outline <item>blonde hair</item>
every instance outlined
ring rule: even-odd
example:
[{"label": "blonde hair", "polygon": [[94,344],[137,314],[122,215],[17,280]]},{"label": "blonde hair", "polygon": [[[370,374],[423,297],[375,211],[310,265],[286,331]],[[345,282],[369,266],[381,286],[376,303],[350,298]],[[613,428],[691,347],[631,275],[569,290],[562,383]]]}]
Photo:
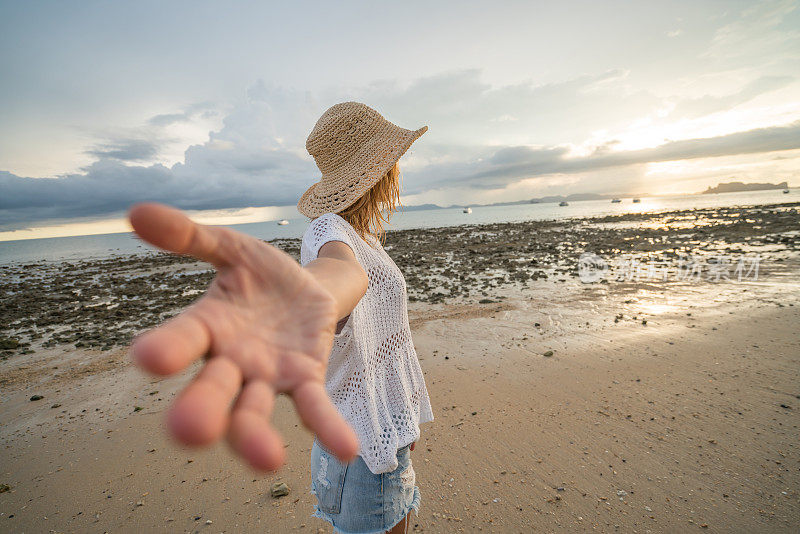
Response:
[{"label": "blonde hair", "polygon": [[399,193],[400,189],[400,174],[399,163],[395,163],[393,167],[370,189],[352,204],[337,214],[349,222],[360,236],[366,240],[366,236],[370,235],[380,240],[381,244],[385,243],[386,232],[384,228],[384,223],[389,224],[389,218],[401,206]]}]

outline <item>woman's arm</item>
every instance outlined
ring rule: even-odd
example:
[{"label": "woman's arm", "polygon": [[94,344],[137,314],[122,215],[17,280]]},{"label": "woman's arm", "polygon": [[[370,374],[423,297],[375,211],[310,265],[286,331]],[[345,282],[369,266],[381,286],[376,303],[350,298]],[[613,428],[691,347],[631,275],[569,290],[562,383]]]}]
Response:
[{"label": "woman's arm", "polygon": [[337,320],[344,318],[354,309],[367,290],[368,280],[366,273],[357,260],[351,248],[346,244],[340,241],[329,241],[320,248],[317,258],[306,265],[305,269],[312,273],[316,279],[332,296],[337,304]]},{"label": "woman's arm", "polygon": [[302,268],[293,258],[267,243],[229,229],[195,224],[178,210],[159,204],[138,204],[131,209],[128,216],[135,231],[144,240],[170,252],[189,255],[213,264],[218,272],[204,295],[180,314],[156,328],[137,336],[132,346],[133,357],[140,366],[153,374],[166,375],[176,374],[198,359],[206,359],[203,368],[178,396],[169,410],[167,425],[175,438],[187,445],[211,444],[225,435],[235,451],[257,469],[274,471],[286,460],[282,439],[270,423],[276,393],[290,394],[302,422],[344,462],[352,458],[358,451],[358,438],[328,398],[324,385],[325,372],[337,321],[351,311],[365,291],[367,279],[348,246],[340,242],[326,243],[321,257]]}]

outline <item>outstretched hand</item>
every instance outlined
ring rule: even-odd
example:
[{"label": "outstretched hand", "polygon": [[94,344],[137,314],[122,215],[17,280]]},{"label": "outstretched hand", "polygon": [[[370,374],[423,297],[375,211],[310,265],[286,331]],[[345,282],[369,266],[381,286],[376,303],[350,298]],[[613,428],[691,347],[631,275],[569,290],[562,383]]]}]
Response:
[{"label": "outstretched hand", "polygon": [[256,469],[275,470],[285,462],[283,441],[270,422],[276,393],[290,395],[305,426],[316,434],[319,440],[343,461],[351,459],[358,451],[358,438],[327,397],[324,385],[325,371],[338,317],[334,299],[316,279],[287,254],[262,241],[226,228],[200,225],[193,222],[177,209],[150,203],[135,205],[129,212],[130,222],[138,235],[147,242],[170,252],[189,255],[213,264],[218,272],[205,295],[181,313],[160,326],[137,337],[132,346],[133,358],[146,370],[157,375],[172,375],[184,369],[195,359],[206,357],[206,363],[195,378],[179,395],[170,409],[167,422],[169,430],[181,442],[188,445],[208,445],[226,435],[233,449]]}]

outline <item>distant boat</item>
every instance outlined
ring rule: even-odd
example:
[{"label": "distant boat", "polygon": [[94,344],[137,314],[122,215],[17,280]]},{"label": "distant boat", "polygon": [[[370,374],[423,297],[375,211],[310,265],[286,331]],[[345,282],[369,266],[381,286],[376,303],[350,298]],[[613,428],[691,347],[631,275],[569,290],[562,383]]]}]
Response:
[{"label": "distant boat", "polygon": [[791,191],[789,189],[785,189],[784,191],[783,189],[783,194],[787,194]]},{"label": "distant boat", "polygon": [[564,206],[568,206],[569,205],[568,202],[564,201],[561,201],[559,204],[559,206],[564,207]]},{"label": "distant boat", "polygon": [[283,219],[279,221],[278,220],[277,224],[282,226],[284,225],[288,225],[289,223],[289,221],[285,219]]},{"label": "distant boat", "polygon": [[617,198],[613,198],[615,199],[612,199],[611,203],[621,203],[621,199]]},{"label": "distant boat", "polygon": [[472,213],[472,209],[470,207],[466,207],[463,209],[463,213],[468,214]]},{"label": "distant boat", "polygon": [[634,203],[640,203],[641,201],[641,199],[639,198],[635,198],[631,201]]}]

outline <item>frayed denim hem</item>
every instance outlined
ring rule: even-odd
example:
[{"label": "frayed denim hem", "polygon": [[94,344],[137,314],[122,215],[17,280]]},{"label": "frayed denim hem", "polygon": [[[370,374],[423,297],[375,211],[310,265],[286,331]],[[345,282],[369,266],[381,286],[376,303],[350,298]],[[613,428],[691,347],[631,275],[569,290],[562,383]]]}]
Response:
[{"label": "frayed denim hem", "polygon": [[387,526],[386,531],[390,530],[403,520],[405,517],[409,515],[413,508],[416,517],[418,517],[420,508],[421,496],[418,486],[414,486],[414,491],[412,501],[408,507],[407,507],[396,521],[388,527]]},{"label": "frayed denim hem", "polygon": [[418,486],[415,486],[413,498],[411,504],[405,509],[401,515],[395,522],[383,529],[364,532],[349,532],[336,527],[333,520],[330,515],[320,510],[318,505],[314,504],[314,510],[310,516],[321,519],[328,522],[333,526],[335,534],[383,534],[393,528],[403,520],[413,509],[416,517],[418,517],[420,508],[421,496]]}]

